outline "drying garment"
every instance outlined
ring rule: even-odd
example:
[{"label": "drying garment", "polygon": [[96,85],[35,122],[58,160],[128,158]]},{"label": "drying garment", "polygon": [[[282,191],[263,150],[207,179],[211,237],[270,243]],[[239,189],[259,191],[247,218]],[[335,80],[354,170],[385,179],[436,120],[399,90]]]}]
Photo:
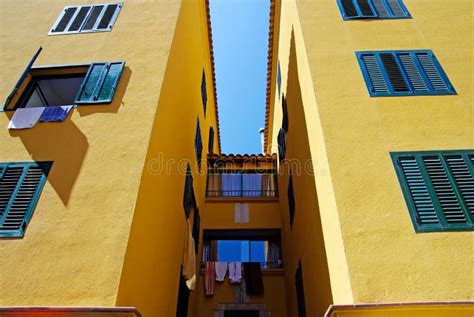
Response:
[{"label": "drying garment", "polygon": [[63,122],[66,118],[71,110],[72,106],[51,106],[45,108],[39,120],[41,122]]},{"label": "drying garment", "polygon": [[224,281],[227,270],[228,265],[227,262],[215,262],[216,280],[217,281],[222,282]]},{"label": "drying garment", "polygon": [[243,263],[244,271],[244,278],[246,286],[246,291],[248,295],[258,295],[263,294],[264,290],[262,272],[260,263],[256,262],[249,262]]},{"label": "drying garment", "polygon": [[210,296],[214,295],[214,288],[216,276],[216,273],[215,262],[206,262],[205,264],[204,279],[205,295]]},{"label": "drying garment", "polygon": [[241,272],[241,262],[230,262],[229,265],[229,279],[231,283],[240,283],[242,277]]},{"label": "drying garment", "polygon": [[34,127],[38,121],[45,108],[46,107],[32,107],[28,108],[20,108],[16,109],[8,125],[8,129],[26,129]]},{"label": "drying garment", "polygon": [[196,278],[196,262],[195,245],[194,240],[192,234],[192,228],[190,219],[187,219],[186,223],[185,236],[184,250],[183,257],[183,275],[186,280],[186,284],[189,290],[194,290],[195,286]]}]

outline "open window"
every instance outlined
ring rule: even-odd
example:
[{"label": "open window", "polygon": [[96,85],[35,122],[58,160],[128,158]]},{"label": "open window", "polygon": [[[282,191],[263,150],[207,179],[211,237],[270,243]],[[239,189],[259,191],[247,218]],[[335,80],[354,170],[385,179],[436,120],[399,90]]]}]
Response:
[{"label": "open window", "polygon": [[257,262],[261,264],[263,268],[277,268],[282,267],[281,254],[281,245],[280,232],[277,230],[204,230],[204,241],[202,261],[205,262],[211,261],[224,262]]},{"label": "open window", "polygon": [[111,103],[125,64],[125,61],[93,63],[74,65],[43,66],[35,67],[32,66],[41,49],[35,55],[28,65],[7,99],[2,110],[15,110],[19,108],[27,108],[74,105],[102,104]]}]

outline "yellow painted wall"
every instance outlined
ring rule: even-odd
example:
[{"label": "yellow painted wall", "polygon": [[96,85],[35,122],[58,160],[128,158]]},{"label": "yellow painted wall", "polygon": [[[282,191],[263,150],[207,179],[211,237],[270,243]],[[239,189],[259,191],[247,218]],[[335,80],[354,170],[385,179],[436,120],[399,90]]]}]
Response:
[{"label": "yellow painted wall", "polygon": [[[343,21],[335,0],[297,0],[296,4],[292,1],[283,1],[279,40],[279,57],[281,61],[283,87],[287,87],[289,46],[292,28],[294,29],[299,80],[311,156],[315,171],[315,180],[333,299],[334,303],[398,302],[472,300],[474,295],[472,232],[453,232],[415,233],[390,157],[390,151],[447,150],[474,148],[474,137],[472,101],[472,66],[472,1],[452,0],[447,8],[443,1],[404,1],[414,19],[361,21]],[[391,49],[432,49],[455,88],[458,95],[370,98],[354,53],[359,50],[386,50]],[[281,120],[281,107],[274,95],[272,101],[272,119],[278,122],[269,132],[274,143]],[[301,203],[296,191],[296,204]],[[305,297],[313,298],[314,292]]]},{"label": "yellow painted wall", "polygon": [[423,317],[427,316],[434,317],[443,317],[447,316],[458,317],[471,317],[474,313],[474,305],[466,303],[456,304],[448,304],[437,304],[427,305],[429,304],[413,305],[409,304],[405,306],[399,305],[376,306],[356,307],[333,307],[327,316],[330,317]]},{"label": "yellow painted wall", "polygon": [[[178,293],[179,278],[185,235],[185,213],[183,205],[186,165],[188,161],[191,163],[194,189],[198,206],[201,210],[201,229],[204,216],[204,201],[206,178],[206,159],[208,144],[209,126],[213,125],[215,130],[216,114],[214,108],[205,7],[204,1],[183,0],[181,5],[158,104],[140,185],[138,197],[117,300],[117,306],[136,306],[144,316],[175,316]],[[197,117],[199,118],[203,143],[203,159],[201,172],[199,175],[194,148],[194,141]],[[204,67],[207,79],[207,111],[204,117],[201,95],[201,78]],[[189,316],[195,315],[196,306],[193,291],[190,302]],[[216,132],[215,152],[219,152]]]},{"label": "yellow painted wall", "polygon": [[165,70],[179,10],[179,1],[126,1],[111,32],[54,36],[46,35],[65,5],[99,3],[104,2],[93,0],[21,1],[7,0],[0,3],[0,26],[1,38],[0,63],[2,70],[0,77],[0,99],[5,100],[36,50],[42,45],[43,51],[34,65],[47,65],[81,63],[96,61],[125,60],[126,65],[111,105],[81,106],[62,124],[38,124],[34,129],[19,131],[7,131],[7,125],[12,112],[0,113],[0,162],[52,160],[54,164],[24,237],[20,239],[0,239],[0,305],[57,305],[114,306],[139,184]]},{"label": "yellow painted wall", "polygon": [[[203,213],[204,216],[201,222],[203,229],[231,229],[276,229],[280,228],[280,213],[278,200],[246,200],[231,200],[227,202],[213,198],[211,199],[207,199]],[[249,223],[235,223],[235,202],[246,202],[249,206]]]},{"label": "yellow painted wall", "polygon": [[[282,270],[275,269],[271,270],[263,270],[264,295],[249,295],[249,303],[264,304],[266,309],[271,311],[271,317],[282,317],[287,316],[286,311],[286,305],[284,287],[285,289],[285,278]],[[199,301],[197,309],[197,317],[206,317],[213,316],[213,311],[217,308],[219,304],[230,304],[234,302],[234,290],[240,286],[238,285],[229,284],[227,277],[224,282],[216,282],[213,296],[205,296],[204,290],[203,273],[200,276],[200,285],[201,285],[197,291],[197,296],[199,296]]]}]

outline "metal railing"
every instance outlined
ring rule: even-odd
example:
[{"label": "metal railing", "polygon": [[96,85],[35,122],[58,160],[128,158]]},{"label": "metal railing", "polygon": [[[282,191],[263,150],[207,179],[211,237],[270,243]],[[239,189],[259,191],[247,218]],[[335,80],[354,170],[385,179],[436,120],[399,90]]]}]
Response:
[{"label": "metal railing", "polygon": [[[261,268],[264,269],[278,269],[283,268],[283,262],[279,260],[278,261],[268,262],[260,262]],[[200,263],[200,266],[202,269],[206,267],[205,266],[206,261],[204,261]],[[225,262],[224,260],[223,262]],[[244,263],[243,261],[242,263]]]},{"label": "metal railing", "polygon": [[207,190],[207,197],[277,197],[278,195],[278,191],[276,190],[245,190],[241,189],[243,190]]}]

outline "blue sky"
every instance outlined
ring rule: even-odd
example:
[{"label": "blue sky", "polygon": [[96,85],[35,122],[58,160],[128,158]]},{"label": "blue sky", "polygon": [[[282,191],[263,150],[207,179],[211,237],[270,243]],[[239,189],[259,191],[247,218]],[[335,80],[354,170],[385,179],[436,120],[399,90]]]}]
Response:
[{"label": "blue sky", "polygon": [[264,126],[264,120],[266,89],[266,70],[268,47],[269,0],[210,0],[211,20],[213,36],[217,92],[219,111],[221,141],[223,153],[261,153],[261,147],[259,129]]}]

